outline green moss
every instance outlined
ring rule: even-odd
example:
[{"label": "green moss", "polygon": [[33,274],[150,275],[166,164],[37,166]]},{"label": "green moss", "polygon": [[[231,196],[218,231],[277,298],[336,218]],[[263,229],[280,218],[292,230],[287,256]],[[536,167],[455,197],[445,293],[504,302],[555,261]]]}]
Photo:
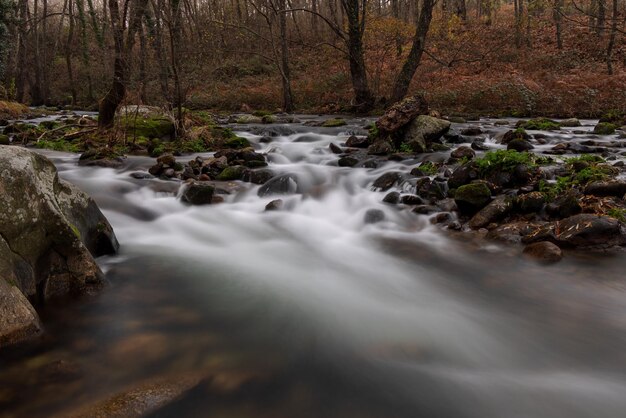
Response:
[{"label": "green moss", "polygon": [[379,130],[376,124],[374,123],[372,123],[368,128],[368,138],[373,141],[379,137]]},{"label": "green moss", "polygon": [[549,162],[549,160],[545,158],[536,156],[535,154],[523,152],[518,152],[514,150],[499,150],[495,151],[489,151],[481,158],[477,159],[473,162],[482,176],[495,171],[512,172],[518,165],[525,165],[532,168]]},{"label": "green moss", "polygon": [[124,116],[120,118],[119,125],[127,131],[127,136],[132,137],[160,138],[170,136],[175,133],[175,128],[174,124],[170,119],[163,117],[149,117],[147,118],[140,115]]},{"label": "green moss", "polygon": [[406,143],[402,143],[399,148],[399,151],[403,153],[412,153],[412,149],[410,145]]},{"label": "green moss", "polygon": [[334,119],[329,119],[325,121],[322,125],[322,127],[337,127],[344,126],[346,125],[346,121],[342,118],[332,118]]},{"label": "green moss", "polygon": [[243,138],[235,136],[224,142],[224,146],[230,148],[245,148],[250,146],[250,143],[244,138]]},{"label": "green moss", "polygon": [[532,119],[524,123],[521,127],[527,130],[557,130],[561,127],[559,123],[553,120],[545,118],[539,118],[535,119]]},{"label": "green moss", "polygon": [[81,234],[79,230],[75,225],[71,224],[70,223],[70,227],[75,236],[80,240],[81,238]]},{"label": "green moss", "polygon": [[231,166],[226,168],[217,176],[217,180],[222,181],[228,181],[237,180],[241,179],[246,169],[245,167],[241,166]]},{"label": "green moss", "polygon": [[434,175],[438,173],[438,168],[433,162],[427,161],[428,162],[423,162],[418,168],[425,174],[431,176],[429,175]]},{"label": "green moss", "polygon": [[258,117],[263,117],[267,116],[272,115],[272,112],[267,110],[257,110],[253,112],[252,115]]},{"label": "green moss", "polygon": [[201,110],[203,111],[194,111],[191,113],[191,117],[198,123],[205,125],[213,125],[215,124],[215,120],[214,120],[212,115],[207,111]]},{"label": "green moss", "polygon": [[626,209],[622,208],[613,208],[609,210],[607,214],[612,217],[620,221],[621,222],[626,223]]},{"label": "green moss", "polygon": [[568,165],[572,165],[579,162],[594,163],[602,163],[606,161],[601,157],[597,155],[591,154],[586,154],[579,156],[565,159],[565,161]]},{"label": "green moss", "polygon": [[67,152],[78,153],[83,151],[82,147],[78,144],[77,144],[63,140],[49,141],[43,140],[36,143],[36,147],[42,149],[51,149],[51,150]]}]

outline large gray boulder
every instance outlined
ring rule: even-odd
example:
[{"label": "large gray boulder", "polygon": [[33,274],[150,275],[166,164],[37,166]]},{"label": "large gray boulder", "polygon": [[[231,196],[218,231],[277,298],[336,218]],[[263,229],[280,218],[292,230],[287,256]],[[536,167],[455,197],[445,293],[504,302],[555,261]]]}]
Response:
[{"label": "large gray boulder", "polygon": [[39,303],[56,296],[86,293],[103,285],[103,275],[93,257],[115,253],[119,247],[112,228],[93,200],[74,186],[60,179],[54,166],[46,157],[22,148],[0,145],[0,346],[18,342],[36,333],[39,328],[39,319],[27,300]]},{"label": "large gray boulder", "polygon": [[449,121],[425,115],[420,115],[411,121],[402,139],[402,142],[408,144],[412,151],[417,152],[425,152],[429,147],[430,143],[439,139],[450,129],[451,124]]}]

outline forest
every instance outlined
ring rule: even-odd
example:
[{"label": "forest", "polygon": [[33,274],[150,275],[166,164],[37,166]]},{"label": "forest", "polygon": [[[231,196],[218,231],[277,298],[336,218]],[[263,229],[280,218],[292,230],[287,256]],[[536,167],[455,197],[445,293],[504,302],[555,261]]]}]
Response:
[{"label": "forest", "polygon": [[110,125],[118,104],[160,105],[173,111],[185,109],[245,110],[330,113],[338,111],[364,113],[379,110],[409,94],[424,93],[433,107],[447,113],[528,116],[532,115],[594,117],[609,111],[624,111],[626,2],[615,0],[342,0],[0,0],[0,77],[3,97],[33,106],[48,105],[100,110],[100,126]]}]

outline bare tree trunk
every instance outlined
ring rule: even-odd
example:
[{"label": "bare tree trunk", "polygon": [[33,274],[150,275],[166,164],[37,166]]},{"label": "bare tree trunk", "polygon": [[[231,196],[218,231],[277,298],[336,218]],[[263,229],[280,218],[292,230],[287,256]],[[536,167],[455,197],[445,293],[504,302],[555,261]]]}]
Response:
[{"label": "bare tree trunk", "polygon": [[610,34],[609,41],[607,48],[607,70],[609,75],[613,75],[613,69],[612,60],[617,30],[617,23],[619,11],[618,0],[613,0],[612,5],[612,17]]},{"label": "bare tree trunk", "polygon": [[130,16],[126,39],[124,40],[125,23],[120,12],[118,0],[110,0],[108,2],[110,13],[114,44],[114,70],[113,79],[111,87],[105,96],[100,102],[98,124],[101,129],[109,128],[113,126],[117,109],[125,97],[130,69],[130,60],[132,48],[134,44],[135,36],[140,26],[142,18],[144,14],[148,0],[135,0],[131,6]]},{"label": "bare tree trunk", "polygon": [[77,95],[76,86],[74,78],[72,62],[72,43],[74,35],[74,30],[75,22],[74,24],[73,6],[73,2],[74,1],[70,0],[68,4],[68,15],[69,27],[68,32],[65,53],[66,57],[66,64],[69,82],[69,85],[72,98],[72,105],[75,106],[77,102]]},{"label": "bare tree trunk", "polygon": [[181,134],[184,130],[182,105],[183,103],[183,95],[180,77],[180,58],[179,49],[181,42],[181,13],[180,0],[170,0],[171,12],[170,35],[170,42],[172,69],[174,80],[175,95],[174,106],[176,110],[176,118],[177,134]]},{"label": "bare tree trunk", "polygon": [[421,10],[417,19],[417,25],[413,40],[412,48],[402,68],[395,81],[391,101],[394,102],[398,101],[405,97],[409,88],[412,79],[420,63],[425,48],[426,38],[431,24],[433,9],[437,0],[422,0]]},{"label": "bare tree trunk", "polygon": [[369,88],[364,56],[363,37],[365,26],[365,15],[367,0],[342,0],[342,9],[348,20],[348,55],[352,84],[355,95],[355,109],[360,112],[366,112],[373,108],[374,104],[374,98]]},{"label": "bare tree trunk", "polygon": [[606,22],[606,11],[605,0],[597,0],[597,13],[596,26],[595,30],[596,34],[601,35],[604,33]]},{"label": "bare tree trunk", "polygon": [[555,0],[554,11],[554,17],[556,33],[556,40],[558,49],[563,49],[562,34],[562,28],[563,0]]},{"label": "bare tree trunk", "polygon": [[286,0],[279,0],[279,7],[280,9],[278,18],[279,20],[281,51],[281,68],[283,99],[283,110],[286,112],[292,112],[294,109],[294,105],[291,87],[290,69],[289,62],[289,54],[287,32],[286,13],[281,11],[286,9]]}]

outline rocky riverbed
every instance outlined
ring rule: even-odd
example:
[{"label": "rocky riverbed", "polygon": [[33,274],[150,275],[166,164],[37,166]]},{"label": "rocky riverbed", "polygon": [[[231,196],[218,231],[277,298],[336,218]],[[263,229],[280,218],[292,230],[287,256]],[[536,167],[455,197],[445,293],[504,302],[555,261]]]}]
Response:
[{"label": "rocky riverbed", "polygon": [[[114,167],[80,163],[79,154],[41,150],[58,168],[60,177],[90,194],[110,222],[121,245],[119,254],[96,259],[109,286],[71,302],[53,298],[37,311],[45,330],[38,341],[0,350],[0,410],[8,416],[330,416],[348,416],[569,417],[616,417],[626,406],[623,345],[626,292],[621,189],[625,148],[618,130],[605,136],[593,132],[599,121],[557,121],[559,126],[513,119],[447,120],[435,114],[422,115],[412,132],[434,117],[441,135],[423,134],[412,142],[402,133],[387,139],[374,129],[375,118],[297,116],[285,121],[238,116],[216,120],[219,128],[242,140],[213,152],[149,155],[121,157]],[[516,151],[509,143],[519,139],[527,150]]]}]

